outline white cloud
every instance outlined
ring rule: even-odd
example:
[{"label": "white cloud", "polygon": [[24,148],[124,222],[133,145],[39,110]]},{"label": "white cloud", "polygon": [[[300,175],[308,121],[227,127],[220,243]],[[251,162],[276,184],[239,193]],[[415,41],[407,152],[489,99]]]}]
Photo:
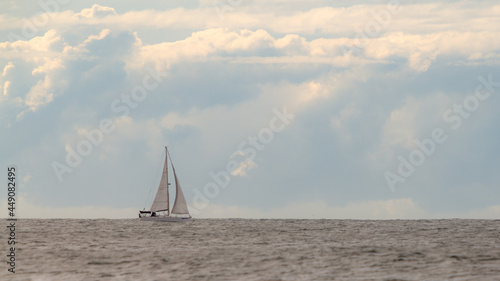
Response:
[{"label": "white cloud", "polygon": [[214,55],[218,57],[224,52],[240,54],[252,53],[256,50],[273,47],[274,39],[270,34],[263,30],[249,31],[251,30],[243,30],[236,32],[218,28],[219,29],[211,29],[195,32],[189,37],[183,40],[143,46],[140,55],[136,60],[139,61],[152,61],[164,60],[170,63],[174,63],[184,59],[203,59]]},{"label": "white cloud", "polygon": [[[32,50],[44,52],[49,51],[51,46],[61,40],[61,36],[54,30],[49,30],[43,35],[45,36],[39,36],[35,37],[28,41],[29,46]],[[23,42],[21,41],[16,41],[21,44]]]},{"label": "white cloud", "polygon": [[417,128],[416,123],[421,115],[422,107],[426,105],[419,100],[410,97],[402,108],[392,111],[389,118],[384,126],[384,143],[387,143],[391,146],[400,145],[406,148],[413,148],[413,143],[417,136]]},{"label": "white cloud", "polygon": [[[20,120],[27,111],[35,111],[41,106],[54,100],[54,86],[63,84],[63,80],[53,84],[54,78],[48,77],[49,72],[64,67],[57,51],[52,50],[53,46],[61,41],[60,35],[54,30],[49,30],[42,36],[38,36],[26,41],[20,40],[12,43],[8,42],[0,43],[0,49],[4,49],[0,54],[0,58],[4,56],[10,59],[15,58],[22,61],[24,64],[33,66],[33,70],[30,75],[36,75],[46,73],[45,77],[37,81],[24,96],[11,97],[11,101],[15,103],[20,111],[17,115],[17,120]],[[11,78],[16,82],[8,81],[4,82],[3,91],[4,96],[8,96],[13,86],[16,87],[15,92],[19,92],[17,88],[24,88],[27,84],[23,81],[17,80],[20,78]],[[15,67],[13,63],[9,62],[2,72],[4,77]],[[23,104],[28,109],[22,109]]]},{"label": "white cloud", "polygon": [[33,112],[37,110],[41,106],[48,103],[52,102],[54,98],[54,94],[52,88],[53,88],[53,84],[50,78],[48,76],[43,80],[39,80],[36,85],[32,87],[26,96],[25,103],[29,108]]},{"label": "white cloud", "polygon": [[48,72],[59,69],[65,69],[65,67],[61,58],[57,57],[58,58],[44,58],[45,62],[43,65],[41,65],[37,66],[32,72],[33,77],[34,76],[38,74],[48,73]]},{"label": "white cloud", "polygon": [[340,111],[337,115],[331,118],[331,123],[334,129],[337,133],[337,135],[343,144],[347,144],[352,141],[352,137],[351,126],[352,122],[360,117],[362,113],[358,106],[352,103],[347,105],[342,109]]},{"label": "white cloud", "polygon": [[431,134],[434,129],[442,125],[442,112],[448,108],[452,103],[451,98],[440,92],[439,94],[422,97],[407,96],[404,103],[401,107],[392,110],[381,128],[381,134],[378,145],[369,153],[368,160],[374,168],[388,167],[392,161],[397,160],[397,152],[401,149],[409,151],[417,148],[416,141],[431,137]]},{"label": "white cloud", "polygon": [[308,219],[416,219],[464,218],[489,219],[499,218],[500,213],[500,206],[492,206],[482,209],[459,213],[433,213],[420,207],[411,198],[401,198],[395,199],[372,201],[363,201],[351,202],[344,206],[330,206],[322,200],[307,202],[294,202],[282,207],[264,209],[234,206],[226,206],[211,204],[200,211],[199,217],[206,218],[279,218],[283,219],[287,218]]},{"label": "white cloud", "polygon": [[10,69],[16,68],[15,67],[15,65],[11,62],[10,62],[4,67],[2,76],[5,77]]},{"label": "white cloud", "polygon": [[183,116],[175,112],[169,113],[162,118],[159,123],[160,127],[166,129],[172,129],[176,127],[177,126],[181,126],[192,125],[194,124],[193,120],[189,118],[189,116],[195,114],[195,111],[190,111],[187,116]]},{"label": "white cloud", "polygon": [[[50,14],[50,22],[39,31],[46,33],[33,39],[0,43],[1,84],[2,102],[12,116],[19,115],[20,130],[26,135],[38,134],[28,141],[31,148],[51,152],[37,160],[43,164],[57,150],[64,157],[64,147],[74,147],[103,116],[114,120],[116,128],[95,151],[100,151],[99,159],[106,159],[114,170],[116,157],[126,145],[156,152],[167,140],[178,139],[187,153],[187,159],[198,159],[192,172],[199,175],[219,164],[225,164],[240,143],[269,125],[273,107],[279,109],[285,107],[298,117],[283,134],[287,138],[271,144],[276,150],[267,150],[253,160],[241,161],[232,176],[241,176],[242,189],[253,184],[252,180],[264,180],[272,185],[284,179],[275,175],[257,179],[261,171],[271,166],[273,153],[292,150],[297,156],[282,154],[280,159],[302,159],[300,165],[290,161],[286,166],[293,172],[303,168],[318,184],[314,191],[323,195],[331,191],[322,189],[341,177],[343,183],[351,183],[349,172],[336,174],[335,167],[350,169],[350,163],[359,163],[359,152],[370,157],[372,170],[359,169],[357,184],[371,187],[371,182],[364,182],[393,160],[396,149],[412,149],[416,138],[427,137],[441,119],[441,110],[452,102],[447,97],[457,84],[468,88],[460,79],[473,80],[483,71],[494,71],[500,63],[499,6],[491,1],[479,4],[455,3],[405,5],[380,32],[359,44],[356,35],[385,5],[369,4],[346,7],[315,7],[295,2],[276,1],[266,5],[240,5],[227,12],[222,21],[213,6],[207,7],[136,11],[95,5],[80,12],[66,11]],[[317,207],[317,213],[307,213],[314,217],[341,213],[347,217],[389,218],[403,214],[407,217],[428,216],[428,212],[421,210],[409,199],[365,201],[334,208],[321,201],[297,203],[305,209]],[[109,107],[111,100],[118,98],[137,82],[142,82],[145,65],[155,65],[160,70],[169,69],[169,74],[148,99],[132,110],[128,118],[116,119]],[[33,130],[29,117],[20,121],[21,115],[36,111],[37,120],[52,120],[44,130]],[[0,29],[9,30],[22,24],[22,18],[1,15]],[[52,176],[41,172],[32,179],[49,191],[53,188]],[[453,74],[432,72],[434,66],[455,70],[462,75],[458,80],[437,80]],[[272,210],[273,216],[302,215],[289,206]],[[5,153],[13,159],[21,159],[26,148],[14,145]],[[267,210],[236,208],[235,213],[267,216]],[[88,180],[82,172],[71,174],[83,184]],[[497,212],[495,207],[478,211],[478,216]],[[411,84],[412,76],[422,80],[426,85]],[[67,210],[76,215],[89,206]],[[61,213],[64,209],[44,210],[49,214]],[[63,93],[74,96],[55,102]],[[81,165],[90,172],[96,171],[92,165]],[[206,212],[215,214],[218,210],[215,205]],[[42,165],[30,167],[31,161],[26,167],[39,171]],[[481,168],[495,167],[495,163],[489,162]],[[359,200],[370,197],[359,191]],[[440,77],[433,80],[426,77],[431,73]],[[225,213],[229,207],[219,206],[220,212]],[[445,176],[433,176],[436,183]],[[180,34],[192,33],[174,41]],[[51,110],[37,110],[46,105]],[[330,151],[343,151],[334,156]],[[192,138],[198,147],[191,146]]]},{"label": "white cloud", "polygon": [[485,219],[493,219],[497,220],[500,216],[500,205],[495,205],[493,206],[489,206],[485,208],[478,209],[470,211],[466,213],[460,214],[449,214],[448,217],[452,218],[457,217],[461,218],[476,219],[480,218]]},{"label": "white cloud", "polygon": [[[236,29],[250,28],[255,29],[265,28],[277,33],[328,34],[352,35],[363,29],[367,23],[377,22],[377,15],[383,11],[387,11],[391,9],[388,4],[372,4],[354,5],[346,7],[331,7],[321,4],[313,6],[309,3],[300,7],[293,5],[276,2],[267,2],[263,4],[230,5],[230,9],[223,12],[223,19],[213,2],[211,4],[201,3],[200,7],[194,9],[176,8],[162,11],[149,9],[136,11],[129,11],[118,15],[114,8],[102,6],[95,4],[90,8],[83,9],[79,12],[65,11],[50,14],[49,28],[57,26],[66,26],[76,24],[99,25],[108,26],[114,28],[138,28],[142,27],[159,28],[188,28],[197,30],[218,27],[230,27]],[[389,23],[383,26],[384,31],[393,32],[399,31],[409,33],[431,33],[457,29],[461,31],[497,31],[495,27],[500,24],[498,16],[500,6],[494,1],[479,4],[466,2],[459,5],[453,2],[439,3],[403,4],[391,15]],[[0,29],[9,29],[13,26],[22,27],[23,22],[21,18],[3,15],[0,19]]]},{"label": "white cloud", "polygon": [[37,61],[40,57],[44,55],[51,54],[51,47],[57,43],[61,41],[61,37],[55,29],[50,29],[42,36],[36,36],[29,40],[20,40],[13,42],[0,42],[0,58],[4,57],[8,59],[18,58],[18,57],[26,59],[28,61]]},{"label": "white cloud", "polygon": [[[234,206],[227,206],[211,204],[201,210],[195,218],[267,218],[286,219],[290,218],[297,219],[445,219],[450,218],[497,219],[500,215],[500,205],[495,205],[466,212],[446,213],[433,213],[420,207],[409,198],[385,200],[352,202],[344,206],[333,206],[326,204],[323,200],[306,202],[294,202],[282,207],[266,209]],[[123,208],[96,206],[83,206],[61,207],[42,206],[20,195],[18,199],[18,210],[16,214],[18,218],[64,218],[85,219],[106,218],[113,219],[136,218],[138,209],[134,208]],[[7,201],[3,200],[0,205],[1,209],[7,209]]]},{"label": "white cloud", "polygon": [[[170,63],[187,60],[204,60],[210,58],[229,61],[233,63],[298,64],[304,63],[313,64],[330,64],[342,67],[375,62],[381,63],[403,57],[407,59],[409,67],[418,72],[425,72],[439,56],[460,56],[464,60],[478,57],[478,53],[485,52],[492,56],[498,53],[500,48],[500,32],[483,32],[479,33],[463,32],[445,32],[422,35],[405,34],[400,32],[383,34],[379,37],[366,39],[366,43],[359,45],[358,39],[350,38],[316,39],[309,41],[297,34],[287,34],[280,38],[273,37],[265,30],[250,31],[245,29],[238,32],[227,29],[218,28],[195,32],[184,40],[142,46],[140,53],[135,59],[137,65],[143,65],[138,62],[152,62],[160,60]],[[259,52],[271,51],[275,55],[255,55]],[[473,41],[475,44],[466,44]]]},{"label": "white cloud", "polygon": [[442,120],[442,112],[448,108],[452,103],[450,98],[440,93],[432,96],[418,98],[409,96],[406,100],[405,104],[400,108],[396,109],[391,112],[390,116],[386,121],[383,128],[383,139],[382,143],[389,146],[400,146],[407,149],[412,149],[416,148],[415,141],[418,138],[423,136],[427,137],[431,132]]},{"label": "white cloud", "polygon": [[87,45],[92,42],[94,41],[98,41],[103,39],[110,35],[111,31],[110,29],[106,28],[105,28],[97,35],[91,35],[80,45],[84,46]]},{"label": "white cloud", "polygon": [[[19,195],[17,203],[18,208],[17,209],[16,217],[21,219],[26,218],[68,218],[81,219],[104,218],[116,219],[125,218],[136,218],[138,210],[133,208],[120,208],[96,206],[85,206],[63,207],[41,206]],[[3,209],[7,210],[7,203],[4,199],[0,205]]]},{"label": "white cloud", "polygon": [[5,81],[4,85],[3,86],[3,95],[7,97],[9,94],[9,89],[11,85],[11,82],[9,81]]},{"label": "white cloud", "polygon": [[500,48],[500,32],[484,31],[476,33],[468,32],[447,31],[423,35],[415,34],[407,34],[399,32],[385,35],[378,38],[370,39],[366,45],[365,52],[369,58],[379,59],[387,59],[394,56],[408,58],[409,66],[417,71],[422,72],[426,71],[429,67],[436,59],[438,55],[460,56],[464,59],[470,59],[471,56],[480,52],[498,52]]},{"label": "white cloud", "polygon": [[95,4],[89,9],[84,9],[80,12],[82,13],[77,13],[76,16],[80,18],[84,18],[88,19],[95,18],[102,18],[111,15],[117,15],[117,14],[114,8],[110,7],[101,6],[97,4]]},{"label": "white cloud", "polygon": [[247,174],[247,172],[257,167],[257,164],[253,161],[249,159],[245,159],[245,160],[239,162],[239,164],[232,172],[231,170],[231,175],[234,176],[245,177]]}]

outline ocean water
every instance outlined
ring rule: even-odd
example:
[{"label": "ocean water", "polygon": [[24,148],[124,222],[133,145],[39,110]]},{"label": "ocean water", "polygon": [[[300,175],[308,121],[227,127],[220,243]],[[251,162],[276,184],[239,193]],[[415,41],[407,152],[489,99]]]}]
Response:
[{"label": "ocean water", "polygon": [[[197,219],[184,223],[141,222],[136,219],[115,220],[21,219],[17,222],[16,237],[16,274],[8,273],[5,254],[0,274],[0,280],[346,280],[500,280],[500,220],[299,220]],[[6,253],[9,246],[4,238],[2,254]]]}]

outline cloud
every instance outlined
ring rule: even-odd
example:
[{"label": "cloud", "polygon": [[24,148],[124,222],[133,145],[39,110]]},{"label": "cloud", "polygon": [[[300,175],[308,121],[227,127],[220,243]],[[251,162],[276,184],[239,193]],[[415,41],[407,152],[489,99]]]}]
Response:
[{"label": "cloud", "polygon": [[414,141],[417,137],[418,133],[418,129],[417,124],[422,116],[422,112],[426,105],[424,101],[409,97],[406,103],[402,108],[392,111],[384,127],[384,142],[392,146],[397,145],[410,149],[414,147]]},{"label": "cloud", "polygon": [[[500,37],[500,32],[483,32],[479,33],[463,32],[445,32],[422,35],[405,34],[400,32],[383,34],[374,38],[368,38],[363,44],[359,44],[359,40],[354,38],[315,39],[310,41],[296,34],[287,34],[280,38],[273,37],[266,30],[242,30],[238,32],[227,29],[218,28],[195,32],[190,37],[179,41],[142,46],[136,61],[152,61],[160,59],[170,63],[175,63],[181,60],[204,60],[211,58],[229,61],[233,63],[299,64],[303,63],[312,64],[330,64],[341,67],[378,62],[390,63],[401,58],[405,58],[410,69],[419,72],[425,72],[441,56],[458,56],[464,61],[481,58],[480,52],[485,52],[492,56],[496,56],[500,47],[500,39],[490,39]],[[466,44],[473,41],[475,44]]]},{"label": "cloud", "polygon": [[[442,207],[480,210],[478,216],[496,211],[489,200],[497,195],[497,149],[497,100],[494,95],[471,117],[452,141],[446,143],[421,168],[426,181],[422,184],[418,175],[408,180],[398,194],[407,199],[392,199],[380,172],[398,161],[395,155],[414,148],[414,140],[429,136],[433,128],[441,125],[443,111],[474,92],[478,75],[492,74],[496,82],[500,60],[499,6],[494,2],[470,3],[404,4],[378,32],[359,38],[367,24],[375,23],[387,5],[369,4],[325,8],[324,3],[276,1],[263,5],[244,3],[225,12],[223,20],[207,1],[200,6],[141,10],[118,2],[112,8],[96,5],[81,11],[66,10],[51,14],[47,25],[39,27],[40,36],[11,42],[0,42],[2,112],[19,120],[0,123],[5,129],[12,128],[19,141],[13,142],[6,133],[0,137],[5,148],[0,153],[3,159],[11,160],[30,172],[32,178],[26,186],[25,195],[36,197],[38,206],[57,206],[61,200],[77,206],[111,206],[132,205],[159,152],[166,142],[179,156],[179,175],[187,166],[186,198],[194,197],[194,188],[202,188],[210,179],[207,173],[223,169],[240,144],[269,126],[274,110],[285,108],[297,117],[253,159],[240,161],[231,183],[213,202],[224,214],[231,205],[243,216],[253,213],[264,216],[271,206],[283,206],[272,210],[273,216],[302,215],[287,203],[295,202],[304,209],[317,207],[318,212],[306,214],[325,217],[336,213],[351,217],[390,218],[404,213],[406,217],[433,216],[442,205],[437,195],[457,196]],[[52,161],[64,162],[67,151],[77,145],[104,118],[112,119],[116,128],[60,185],[49,166]],[[147,78],[147,67],[168,73],[143,101],[129,107],[128,117],[120,118],[110,105],[117,100],[126,105],[125,98]],[[13,15],[0,16],[0,29],[6,33],[17,27],[22,28],[23,18]],[[469,201],[474,192],[472,181],[483,187],[483,197]],[[466,152],[473,167],[459,164]],[[57,214],[65,210],[56,208],[46,214]],[[461,193],[449,192],[459,185]],[[78,214],[78,209],[69,209],[69,213]],[[273,195],[262,199],[262,193]],[[375,216],[367,210],[378,210]]]},{"label": "cloud", "polygon": [[184,59],[202,59],[213,56],[220,57],[224,57],[237,55],[246,56],[265,51],[273,47],[274,38],[263,30],[252,31],[248,30],[243,30],[236,32],[218,28],[219,29],[211,29],[195,32],[189,37],[179,41],[142,46],[141,51],[141,55],[137,60],[147,60],[149,61],[161,59],[173,64]]},{"label": "cloud", "polygon": [[[17,203],[18,208],[17,210],[16,217],[20,219],[29,218],[61,218],[84,219],[109,218],[110,219],[136,218],[137,216],[138,209],[130,208],[117,208],[113,207],[91,206],[58,207],[44,206],[37,204],[22,196],[19,196]],[[1,206],[7,209],[7,202],[2,200]]]},{"label": "cloud", "polygon": [[[0,42],[0,50],[3,50],[0,54],[0,58],[12,59],[21,57],[27,60],[32,59],[35,61],[43,54],[51,54],[52,48],[56,46],[62,39],[56,30],[52,29],[46,31],[43,36],[36,36],[28,40],[20,40],[13,42]],[[34,53],[37,56],[33,56]]]},{"label": "cloud", "polygon": [[31,111],[35,111],[41,106],[48,103],[52,102],[54,98],[54,94],[52,91],[53,83],[47,76],[44,80],[40,80],[34,87],[32,87],[26,96],[25,103]]},{"label": "cloud", "polygon": [[76,16],[83,19],[102,18],[112,15],[117,15],[115,9],[111,7],[101,6],[97,4],[95,4],[89,9],[84,9],[79,13],[76,14]]},{"label": "cloud", "polygon": [[483,31],[475,33],[469,32],[447,31],[423,35],[417,34],[407,34],[399,32],[385,35],[378,38],[370,39],[366,45],[365,52],[369,58],[380,59],[387,59],[393,57],[406,57],[411,68],[419,72],[427,71],[431,64],[436,60],[438,56],[458,56],[465,60],[474,59],[473,54],[478,54],[478,52],[497,53],[500,47],[500,39],[497,39],[500,33],[489,31]]},{"label": "cloud", "polygon": [[[389,32],[400,31],[410,33],[433,33],[457,28],[464,31],[496,31],[495,26],[499,24],[498,13],[499,7],[494,1],[488,1],[482,5],[474,5],[467,3],[456,5],[452,2],[391,5],[366,3],[362,5],[353,5],[345,7],[337,7],[325,6],[324,2],[310,3],[300,6],[278,2],[261,4],[227,5],[230,9],[224,10],[221,18],[221,11],[217,9],[216,3],[200,3],[200,7],[188,9],[182,7],[165,10],[146,9],[142,10],[133,10],[119,14],[111,7],[102,6],[95,4],[90,8],[83,9],[79,12],[67,11],[52,13],[49,25],[57,26],[72,24],[103,25],[111,27],[127,26],[134,29],[143,27],[158,28],[188,28],[197,30],[223,26],[238,29],[260,29],[265,28],[277,33],[299,33],[311,35],[322,34],[350,35],[364,29],[366,23],[380,21],[382,11],[396,10],[391,14],[389,23],[383,27]],[[8,22],[22,26],[22,20],[15,17],[0,17],[0,29],[10,28]],[[273,9],[280,12],[271,13]]]},{"label": "cloud", "polygon": [[15,67],[15,65],[11,62],[10,62],[4,67],[2,76],[5,77],[10,69],[16,68]]},{"label": "cloud", "polygon": [[55,57],[57,58],[45,58],[45,63],[42,65],[37,66],[32,72],[33,77],[34,76],[38,74],[45,74],[55,70],[64,69],[65,67],[61,58],[59,57]]},{"label": "cloud", "polygon": [[264,209],[235,206],[209,205],[200,212],[199,216],[202,218],[266,218],[287,219],[291,218],[298,219],[407,219],[435,219],[458,218],[495,219],[500,215],[500,206],[496,205],[481,209],[478,209],[467,212],[447,213],[433,213],[420,207],[410,198],[370,201],[358,201],[349,203],[344,206],[330,206],[322,200],[307,202],[294,202],[282,207],[268,208]]},{"label": "cloud", "polygon": [[417,207],[415,203],[410,199],[405,198],[403,199],[395,199],[384,201],[369,201],[353,202],[341,207],[339,206],[329,206],[325,201],[303,202],[294,202],[282,207],[270,208],[265,210],[261,209],[237,207],[209,206],[200,213],[205,217],[232,217],[255,218],[308,218],[347,219],[381,219],[422,218],[429,214],[423,210]]},{"label": "cloud", "polygon": [[4,85],[3,86],[3,95],[7,97],[9,94],[9,89],[11,85],[11,82],[9,81],[5,81]]},{"label": "cloud", "polygon": [[247,172],[257,167],[257,164],[253,161],[249,159],[244,159],[238,163],[238,166],[232,171],[230,171],[230,174],[233,176],[243,177],[247,176]]},{"label": "cloud", "polygon": [[[41,107],[51,103],[65,93],[72,95],[76,92],[85,91],[85,86],[76,87],[77,81],[87,80],[86,85],[95,86],[95,80],[103,80],[107,82],[113,82],[113,75],[125,75],[123,57],[131,54],[137,43],[135,34],[128,32],[114,32],[108,29],[103,29],[98,32],[87,36],[80,41],[72,45],[65,41],[59,32],[55,30],[49,30],[44,34],[25,41],[8,42],[0,43],[0,48],[5,51],[0,54],[5,56],[16,61],[16,76],[3,84],[3,94],[13,93],[9,100],[15,105],[11,110],[15,111],[16,120],[21,120],[29,112],[35,112]],[[4,69],[4,74],[8,74],[14,71],[14,62],[10,61]],[[104,59],[105,63],[99,60]]]},{"label": "cloud", "polygon": [[[277,219],[376,219],[449,219],[454,218],[471,219],[497,219],[500,215],[500,205],[495,205],[469,211],[452,213],[447,212],[439,213],[432,213],[418,206],[412,199],[406,198],[371,201],[363,201],[351,202],[344,206],[330,206],[321,200],[308,202],[294,202],[282,207],[262,209],[237,206],[228,206],[211,204],[202,210],[195,218],[253,218],[258,219],[262,218]],[[125,208],[94,206],[53,207],[37,205],[34,201],[21,196],[18,201],[18,207],[17,218],[58,218],[91,219],[101,218],[118,219],[137,218],[138,208]],[[0,205],[3,209],[7,209],[7,203],[4,199]]]}]

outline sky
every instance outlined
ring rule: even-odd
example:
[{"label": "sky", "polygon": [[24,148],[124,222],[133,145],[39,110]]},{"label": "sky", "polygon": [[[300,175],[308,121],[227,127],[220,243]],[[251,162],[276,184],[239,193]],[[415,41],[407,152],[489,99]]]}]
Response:
[{"label": "sky", "polygon": [[149,208],[158,182],[167,144],[191,213],[196,218],[424,219],[443,218],[500,218],[500,146],[500,6],[497,1],[270,1],[252,0],[152,1],[95,1],[47,0],[33,5],[31,1],[1,1],[0,7],[0,157],[4,170],[0,176],[5,187],[0,196],[1,217],[7,217],[7,167],[16,166],[17,194],[16,215],[21,218],[135,218],[139,209]]}]

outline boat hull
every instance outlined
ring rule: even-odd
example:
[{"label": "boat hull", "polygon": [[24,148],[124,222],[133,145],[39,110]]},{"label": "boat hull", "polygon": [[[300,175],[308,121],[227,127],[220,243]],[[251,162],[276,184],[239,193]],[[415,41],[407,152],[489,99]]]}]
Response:
[{"label": "boat hull", "polygon": [[191,219],[190,217],[140,217],[142,218],[138,218],[142,221],[149,221],[166,222],[183,222],[187,221]]}]

